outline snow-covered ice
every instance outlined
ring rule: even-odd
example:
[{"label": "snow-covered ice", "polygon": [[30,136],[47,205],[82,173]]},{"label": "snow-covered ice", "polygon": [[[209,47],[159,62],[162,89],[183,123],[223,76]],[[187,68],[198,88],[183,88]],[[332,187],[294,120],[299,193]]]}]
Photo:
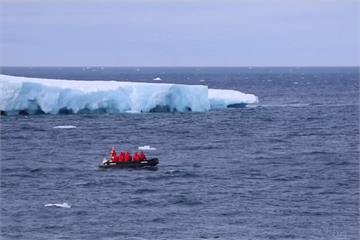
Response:
[{"label": "snow-covered ice", "polygon": [[219,109],[227,107],[234,107],[242,105],[250,104],[259,102],[258,101],[258,97],[252,94],[247,94],[237,91],[233,90],[215,89],[209,89],[208,92],[208,97],[210,104],[210,108],[213,109]]},{"label": "snow-covered ice", "polygon": [[46,79],[10,76],[6,75],[0,75],[0,110],[9,114],[25,111],[30,114],[43,113],[55,114],[70,113],[87,113],[91,112],[104,113],[119,113],[126,112],[130,113],[149,112],[171,112],[173,111],[184,112],[192,111],[197,112],[203,112],[213,109],[224,108],[234,106],[238,104],[248,104],[257,103],[258,99],[254,94],[245,94],[241,92],[233,90],[209,89],[204,85],[191,85],[156,83],[149,83],[110,81],[87,81],[65,80]]}]

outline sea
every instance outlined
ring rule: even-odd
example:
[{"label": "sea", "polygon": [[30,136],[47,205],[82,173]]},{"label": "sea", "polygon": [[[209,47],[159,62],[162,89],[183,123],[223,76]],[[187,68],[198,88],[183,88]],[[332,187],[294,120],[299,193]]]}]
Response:
[{"label": "sea", "polygon": [[[353,67],[177,67],[3,67],[2,74],[42,78],[85,80],[118,80],[152,82],[154,78],[160,78],[162,83],[201,84],[210,88],[231,89],[254,94],[260,98],[258,104],[240,108],[185,113],[93,114],[1,116],[1,239],[88,239],[231,239],[260,239],[359,240],[359,68]],[[105,170],[97,168],[112,148],[134,152],[141,146],[150,146],[157,150],[145,151],[146,156],[160,159],[156,170],[109,169]]]}]

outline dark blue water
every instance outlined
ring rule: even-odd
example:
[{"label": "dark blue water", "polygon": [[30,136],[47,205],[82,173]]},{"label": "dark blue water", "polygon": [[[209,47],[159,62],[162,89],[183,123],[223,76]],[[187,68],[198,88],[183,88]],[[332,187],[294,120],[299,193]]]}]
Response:
[{"label": "dark blue water", "polygon": [[[2,73],[22,76],[94,80],[126,79],[132,81],[150,81],[155,77],[161,77],[164,82],[195,84],[206,84],[213,88],[234,89],[258,95],[260,102],[259,106],[202,113],[165,113],[135,114],[6,116],[1,118],[1,239],[290,239],[359,239],[359,74],[357,68],[128,68],[3,68]],[[147,154],[161,159],[157,171],[135,170],[99,170],[97,166],[113,145],[118,149],[133,151],[139,146],[150,145],[158,149]],[[69,203],[71,208],[44,207],[45,203]],[[60,125],[75,125],[75,129],[55,129]]]}]

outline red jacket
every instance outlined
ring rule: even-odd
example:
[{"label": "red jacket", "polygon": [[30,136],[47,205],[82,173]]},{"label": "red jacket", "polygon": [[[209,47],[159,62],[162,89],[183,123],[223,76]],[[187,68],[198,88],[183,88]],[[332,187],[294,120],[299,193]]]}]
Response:
[{"label": "red jacket", "polygon": [[119,156],[115,156],[113,162],[118,163],[119,161]]},{"label": "red jacket", "polygon": [[135,152],[133,159],[135,162],[140,161],[140,158],[137,152]]},{"label": "red jacket", "polygon": [[124,162],[125,160],[125,153],[123,152],[121,152],[119,156],[119,162]]},{"label": "red jacket", "polygon": [[117,157],[116,152],[114,149],[112,149],[111,154],[111,161],[115,162]]},{"label": "red jacket", "polygon": [[144,152],[140,152],[139,159],[140,157],[140,161],[142,161],[146,160],[146,156],[145,156]]},{"label": "red jacket", "polygon": [[126,152],[125,157],[125,162],[128,162],[132,160],[132,158],[129,152]]}]

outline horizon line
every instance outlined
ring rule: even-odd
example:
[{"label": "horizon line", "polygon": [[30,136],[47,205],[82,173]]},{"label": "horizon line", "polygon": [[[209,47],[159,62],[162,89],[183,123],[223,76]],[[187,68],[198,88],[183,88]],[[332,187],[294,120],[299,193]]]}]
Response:
[{"label": "horizon line", "polygon": [[164,65],[165,66],[157,65],[143,65],[145,66],[137,65],[109,65],[71,65],[73,66],[67,65],[54,65],[50,66],[34,65],[26,66],[28,65],[9,65],[7,66],[0,66],[0,68],[13,68],[17,67],[32,68],[54,68],[58,67],[59,68],[63,67],[70,68],[77,68],[81,67],[90,68],[108,67],[108,68],[112,67],[127,68],[291,68],[289,67],[296,68],[334,68],[338,67],[351,68],[360,68],[360,65],[273,65],[275,66],[267,65],[240,65],[236,66],[236,65],[232,66],[212,65],[207,66],[203,65],[188,65],[180,66],[174,65],[176,66]]}]

